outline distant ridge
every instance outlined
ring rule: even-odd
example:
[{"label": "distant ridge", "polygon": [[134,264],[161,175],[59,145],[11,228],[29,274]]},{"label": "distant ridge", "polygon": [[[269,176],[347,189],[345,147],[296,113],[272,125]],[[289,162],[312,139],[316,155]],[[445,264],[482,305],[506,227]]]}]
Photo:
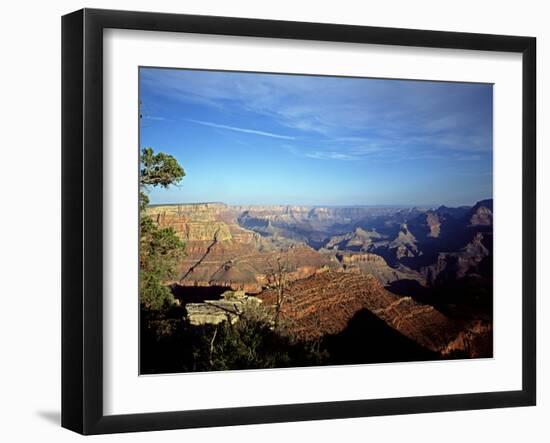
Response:
[{"label": "distant ridge", "polygon": [[372,204],[374,205],[366,204],[334,205],[316,205],[294,204],[229,204],[217,201],[208,201],[206,202],[191,202],[169,203],[155,203],[149,204],[149,207],[178,206],[209,205],[223,205],[223,206],[240,208],[245,207],[275,207],[280,208],[284,207],[293,208],[315,209],[320,208],[337,209],[342,208],[346,209],[348,208],[355,209],[353,208],[392,209],[409,209],[426,210],[435,208],[435,205],[414,205],[406,204],[402,205],[394,204]]},{"label": "distant ridge", "polygon": [[222,202],[218,202],[212,201],[210,202],[198,202],[176,203],[160,203],[150,204],[147,206],[152,207],[174,206],[181,206],[202,205],[221,205],[228,206],[228,205]]}]

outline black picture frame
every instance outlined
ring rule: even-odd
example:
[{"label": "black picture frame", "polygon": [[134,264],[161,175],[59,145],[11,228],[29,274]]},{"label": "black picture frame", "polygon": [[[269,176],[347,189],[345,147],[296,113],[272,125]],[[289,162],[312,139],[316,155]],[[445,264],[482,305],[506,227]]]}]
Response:
[{"label": "black picture frame", "polygon": [[[340,418],[525,406],[536,405],[536,120],[536,38],[526,37],[402,29],[221,17],[84,9],[64,16],[62,20],[62,426],[83,434],[95,434]],[[291,404],[122,415],[103,415],[102,275],[103,257],[102,213],[103,135],[103,30],[108,28],[324,41],[509,52],[522,54],[523,78],[522,116],[523,194],[522,273],[522,390],[476,393],[298,404]]]}]

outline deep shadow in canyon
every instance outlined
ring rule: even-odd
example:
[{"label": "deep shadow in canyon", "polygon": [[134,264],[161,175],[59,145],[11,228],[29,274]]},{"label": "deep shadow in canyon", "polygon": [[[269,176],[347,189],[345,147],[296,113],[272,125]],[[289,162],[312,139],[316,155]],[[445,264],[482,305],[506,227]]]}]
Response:
[{"label": "deep shadow in canyon", "polygon": [[414,361],[435,360],[439,358],[437,353],[429,351],[389,326],[382,320],[367,309],[362,309],[355,314],[343,331],[337,334],[328,336],[323,339],[323,347],[327,350],[329,357],[326,363],[336,365],[399,362]]}]

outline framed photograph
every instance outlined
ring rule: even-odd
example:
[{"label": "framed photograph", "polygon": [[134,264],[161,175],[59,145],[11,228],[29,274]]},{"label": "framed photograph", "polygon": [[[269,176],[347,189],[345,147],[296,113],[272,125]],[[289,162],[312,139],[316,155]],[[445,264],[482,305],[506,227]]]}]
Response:
[{"label": "framed photograph", "polygon": [[93,434],[536,405],[535,284],[536,237],[535,78],[536,43],[535,38],[236,18],[84,9],[62,17],[62,198],[62,426],[83,434]]}]

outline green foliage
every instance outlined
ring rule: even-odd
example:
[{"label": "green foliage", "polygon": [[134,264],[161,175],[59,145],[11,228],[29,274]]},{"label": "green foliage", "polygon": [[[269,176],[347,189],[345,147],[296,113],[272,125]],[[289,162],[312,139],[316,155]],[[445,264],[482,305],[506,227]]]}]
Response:
[{"label": "green foliage", "polygon": [[[278,335],[271,330],[268,324],[255,321],[251,319],[244,318],[234,325],[224,322],[217,326],[218,332],[213,342],[212,353],[209,346],[203,346],[198,348],[200,352],[195,353],[195,361],[199,370],[222,370],[256,368],[263,368],[284,367],[290,365],[290,357],[288,348],[289,342],[285,337]],[[205,330],[203,336],[206,345],[210,344],[213,337],[213,326]]]},{"label": "green foliage", "polygon": [[[139,200],[140,212],[146,211],[145,210],[146,208],[149,204],[149,200],[150,201],[148,196],[145,192],[141,191],[140,190],[139,196]],[[144,216],[144,214],[141,215]]]},{"label": "green foliage", "polygon": [[184,244],[172,228],[160,228],[149,216],[142,216],[140,226],[140,296],[142,305],[147,309],[163,309],[174,303],[174,299],[170,289],[164,285],[165,281],[175,277],[176,273],[175,266],[180,258],[184,256]]},{"label": "green foliage", "polygon": [[185,175],[183,168],[178,163],[176,159],[171,155],[160,152],[155,154],[152,148],[147,147],[142,149],[141,161],[142,165],[141,172],[141,180],[140,182],[142,186],[161,186],[165,188],[173,184],[179,183]]},{"label": "green foliage", "polygon": [[140,178],[141,191],[139,195],[140,213],[140,301],[143,308],[150,310],[159,310],[166,309],[176,302],[170,290],[166,285],[166,281],[176,277],[176,264],[184,255],[184,244],[172,228],[161,228],[144,212],[150,201],[145,191],[149,186],[161,186],[166,188],[171,184],[179,182],[185,174],[182,168],[173,156],[162,153],[155,154],[152,148],[143,148],[142,153],[142,166]]}]

